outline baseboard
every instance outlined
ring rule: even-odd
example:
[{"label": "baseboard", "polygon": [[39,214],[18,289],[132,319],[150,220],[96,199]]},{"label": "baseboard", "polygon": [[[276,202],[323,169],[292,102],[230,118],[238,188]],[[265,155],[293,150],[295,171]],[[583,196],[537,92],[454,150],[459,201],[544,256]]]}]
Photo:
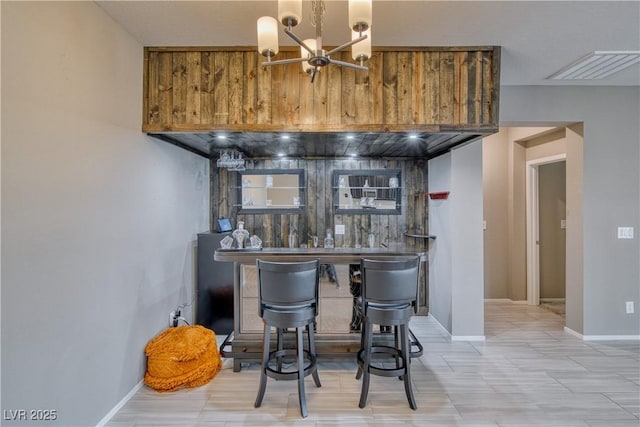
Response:
[{"label": "baseboard", "polygon": [[630,340],[640,340],[640,335],[584,335],[582,340],[589,341],[609,341]]},{"label": "baseboard", "polygon": [[450,333],[435,317],[430,314],[428,315],[433,321],[442,331],[444,333],[449,337],[451,341],[485,341],[485,336],[455,336]]},{"label": "baseboard", "polygon": [[566,300],[566,298],[540,298],[540,302],[565,302]]},{"label": "baseboard", "polygon": [[456,336],[452,335],[451,337],[451,341],[485,341],[485,336]]},{"label": "baseboard", "polygon": [[566,326],[564,326],[564,332],[576,337],[580,339],[583,339],[583,335],[571,329]]},{"label": "baseboard", "polygon": [[102,427],[106,425],[111,419],[142,387],[144,382],[142,380],[134,386],[127,394],[127,395],[122,398],[96,425],[96,427]]},{"label": "baseboard", "polygon": [[431,318],[436,325],[440,330],[450,338],[451,338],[451,333],[435,318],[432,314],[428,314],[428,317]]},{"label": "baseboard", "polygon": [[577,332],[565,326],[564,331],[584,341],[607,341],[630,340],[640,340],[640,335],[584,335]]},{"label": "baseboard", "polygon": [[487,302],[509,302],[515,304],[527,304],[527,300],[514,300],[507,298],[485,298],[484,300],[485,304]]}]

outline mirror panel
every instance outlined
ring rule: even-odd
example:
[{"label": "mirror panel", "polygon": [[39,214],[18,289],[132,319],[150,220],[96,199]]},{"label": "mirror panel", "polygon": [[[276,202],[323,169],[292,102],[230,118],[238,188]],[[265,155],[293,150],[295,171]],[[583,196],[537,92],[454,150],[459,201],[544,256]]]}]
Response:
[{"label": "mirror panel", "polygon": [[335,212],[342,213],[399,215],[401,211],[401,171],[397,169],[381,169],[379,170],[333,170],[332,184],[334,196],[333,201]]},{"label": "mirror panel", "polygon": [[239,213],[299,213],[304,211],[306,197],[305,196],[304,169],[282,169],[278,170],[268,169],[242,170],[238,175],[238,193]]}]

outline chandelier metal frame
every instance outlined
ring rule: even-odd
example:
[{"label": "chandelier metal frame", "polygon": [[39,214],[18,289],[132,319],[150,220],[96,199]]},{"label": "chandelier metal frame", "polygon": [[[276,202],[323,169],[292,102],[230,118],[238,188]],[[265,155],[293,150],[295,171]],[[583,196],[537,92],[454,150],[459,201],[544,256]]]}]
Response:
[{"label": "chandelier metal frame", "polygon": [[[284,30],[285,34],[301,47],[301,54],[307,53],[307,57],[303,55],[299,58],[276,60],[271,60],[277,53],[277,49],[269,48],[259,50],[261,54],[267,58],[261,65],[266,66],[281,65],[295,63],[303,63],[303,70],[311,75],[311,82],[313,82],[318,71],[323,67],[332,64],[364,71],[369,70],[363,63],[369,59],[370,52],[359,55],[356,59],[359,63],[351,63],[331,58],[331,56],[367,39],[369,35],[365,33],[370,27],[370,22],[359,20],[353,24],[352,29],[354,33],[353,39],[329,51],[323,49],[322,38],[322,31],[325,9],[323,0],[313,0],[312,4],[313,18],[313,24],[315,28],[315,46],[310,46],[314,40],[310,39],[302,41],[291,29],[299,24],[299,19],[295,16],[290,14],[281,16],[281,23],[285,26]],[[368,3],[370,11],[371,4],[370,0],[363,3]],[[260,24],[259,22],[258,35],[260,39]],[[305,68],[304,62],[308,64]]]}]

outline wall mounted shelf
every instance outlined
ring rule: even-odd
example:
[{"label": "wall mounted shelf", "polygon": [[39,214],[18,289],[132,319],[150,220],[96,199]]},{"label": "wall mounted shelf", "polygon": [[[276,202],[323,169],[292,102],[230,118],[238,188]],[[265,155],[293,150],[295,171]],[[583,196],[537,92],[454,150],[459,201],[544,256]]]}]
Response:
[{"label": "wall mounted shelf", "polygon": [[429,193],[429,198],[433,200],[439,200],[448,199],[450,192],[446,191],[448,192],[433,192]]}]

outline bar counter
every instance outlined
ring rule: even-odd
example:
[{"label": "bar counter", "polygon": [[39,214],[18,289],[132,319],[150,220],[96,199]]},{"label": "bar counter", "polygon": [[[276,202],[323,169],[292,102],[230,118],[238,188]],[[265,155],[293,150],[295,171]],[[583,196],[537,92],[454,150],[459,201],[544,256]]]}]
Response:
[{"label": "bar counter", "polygon": [[234,329],[220,345],[221,356],[233,358],[234,371],[240,371],[242,362],[258,362],[261,356],[262,323],[258,316],[257,289],[255,267],[257,259],[278,262],[298,262],[318,259],[321,265],[334,265],[342,279],[333,283],[321,279],[320,299],[319,304],[320,312],[316,337],[316,342],[318,357],[327,358],[344,358],[354,357],[360,346],[360,334],[350,331],[347,320],[345,328],[345,316],[350,317],[353,297],[349,293],[349,281],[348,264],[359,264],[362,258],[381,260],[387,260],[419,256],[421,261],[421,280],[424,280],[424,264],[427,259],[427,251],[423,249],[402,245],[395,245],[388,248],[276,248],[246,249],[216,249],[214,256],[216,262],[234,262]]},{"label": "bar counter", "polygon": [[278,262],[298,262],[319,259],[321,264],[348,264],[359,263],[362,258],[382,260],[403,257],[420,256],[422,261],[426,261],[426,251],[408,247],[409,246],[391,246],[387,248],[262,248],[258,250],[250,249],[219,249],[215,251],[214,260],[224,262],[233,262],[241,264],[255,264],[257,259]]}]

